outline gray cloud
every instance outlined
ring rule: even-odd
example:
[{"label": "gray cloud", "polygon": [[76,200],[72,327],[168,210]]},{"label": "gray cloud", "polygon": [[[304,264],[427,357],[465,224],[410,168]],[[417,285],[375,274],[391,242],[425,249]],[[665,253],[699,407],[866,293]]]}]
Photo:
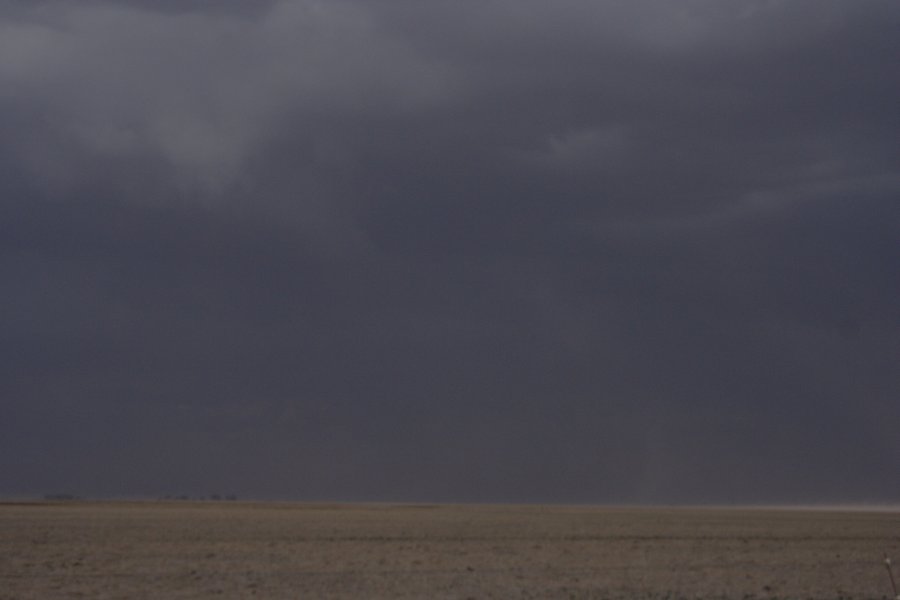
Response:
[{"label": "gray cloud", "polygon": [[894,431],[900,382],[891,357],[900,355],[900,189],[896,77],[891,77],[900,11],[893,2],[532,2],[442,3],[286,0],[245,6],[239,3],[9,3],[0,5],[0,300],[3,485],[0,494],[71,489],[84,495],[228,491],[269,497],[654,502],[892,501],[900,491],[891,477],[900,459]]}]

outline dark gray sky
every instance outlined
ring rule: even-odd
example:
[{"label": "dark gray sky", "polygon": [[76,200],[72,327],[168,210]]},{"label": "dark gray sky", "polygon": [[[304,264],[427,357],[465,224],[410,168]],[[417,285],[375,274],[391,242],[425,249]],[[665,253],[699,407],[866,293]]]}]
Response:
[{"label": "dark gray sky", "polygon": [[136,495],[234,493],[245,497],[364,500],[631,502],[898,502],[900,495],[900,6],[895,0],[489,0],[450,2],[411,0],[289,0],[248,3],[183,0],[84,1],[6,0],[0,11],[0,494]]}]

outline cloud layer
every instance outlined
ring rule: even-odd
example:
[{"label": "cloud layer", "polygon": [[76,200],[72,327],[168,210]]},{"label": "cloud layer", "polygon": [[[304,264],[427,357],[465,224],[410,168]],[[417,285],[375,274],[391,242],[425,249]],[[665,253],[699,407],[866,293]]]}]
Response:
[{"label": "cloud layer", "polygon": [[269,497],[614,502],[890,501],[897,498],[897,439],[900,339],[900,85],[893,76],[900,9],[890,1],[607,1],[436,3],[399,0],[236,2],[37,2],[0,4],[0,340],[2,494],[70,490],[83,494],[236,493]]}]

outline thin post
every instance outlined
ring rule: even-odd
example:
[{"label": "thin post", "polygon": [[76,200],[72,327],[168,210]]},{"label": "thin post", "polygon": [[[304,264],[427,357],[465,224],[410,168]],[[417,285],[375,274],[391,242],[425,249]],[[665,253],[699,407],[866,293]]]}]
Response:
[{"label": "thin post", "polygon": [[884,552],[884,563],[888,572],[894,596],[895,600],[900,600],[900,594],[898,591],[897,585],[893,574],[891,560]]}]

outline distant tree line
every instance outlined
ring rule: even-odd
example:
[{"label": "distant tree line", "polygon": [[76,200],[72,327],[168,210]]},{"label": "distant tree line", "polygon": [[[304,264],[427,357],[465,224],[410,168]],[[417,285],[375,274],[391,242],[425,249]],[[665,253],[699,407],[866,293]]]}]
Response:
[{"label": "distant tree line", "polygon": [[[206,496],[199,496],[193,497],[187,494],[169,495],[161,496],[159,500],[180,501],[235,501],[239,498],[234,494],[225,494],[213,493]],[[74,494],[68,493],[48,493],[43,495],[44,501],[73,501],[82,500],[82,498]]]}]

